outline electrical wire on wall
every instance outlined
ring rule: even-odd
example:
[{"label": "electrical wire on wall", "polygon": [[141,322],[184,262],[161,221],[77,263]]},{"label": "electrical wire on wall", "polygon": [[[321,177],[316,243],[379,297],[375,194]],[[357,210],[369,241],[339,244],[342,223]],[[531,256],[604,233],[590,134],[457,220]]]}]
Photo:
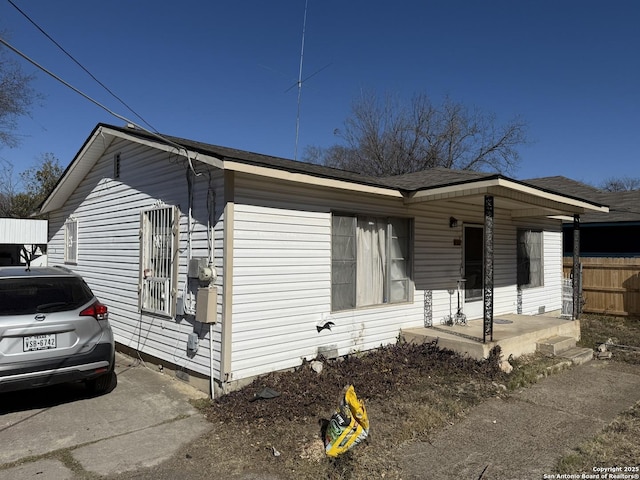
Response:
[{"label": "electrical wire on wall", "polygon": [[209,259],[209,265],[211,268],[215,268],[214,262],[215,222],[216,207],[215,190],[213,183],[213,179],[210,170],[208,170],[208,178],[207,201],[206,203],[207,207],[207,239]]},{"label": "electrical wire on wall", "polygon": [[[215,214],[216,210],[215,193],[211,171],[207,169],[208,175],[207,199],[206,203],[207,209],[207,242],[209,267],[215,271],[215,256],[214,252],[215,244]],[[209,357],[210,363],[210,387],[212,400],[215,396],[214,363],[214,323],[209,323],[209,345],[210,353]]]}]

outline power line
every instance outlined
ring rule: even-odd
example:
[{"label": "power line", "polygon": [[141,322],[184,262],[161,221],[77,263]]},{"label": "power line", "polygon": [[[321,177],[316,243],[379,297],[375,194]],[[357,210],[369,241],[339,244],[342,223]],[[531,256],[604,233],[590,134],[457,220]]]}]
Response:
[{"label": "power line", "polygon": [[33,20],[11,0],[6,0],[33,25],[48,39],[53,43],[95,81],[132,113],[155,132],[157,132],[157,130],[139,114],[134,110],[123,100],[98,79],[65,49],[48,34]]},{"label": "power line", "polygon": [[115,117],[151,135],[165,143],[172,146],[180,151],[185,150],[185,155],[191,165],[191,158],[189,158],[187,148],[166,138],[154,131],[150,131],[127,118],[115,112],[67,82],[63,79],[40,64],[10,44],[0,36],[0,43],[39,69],[86,99]]}]

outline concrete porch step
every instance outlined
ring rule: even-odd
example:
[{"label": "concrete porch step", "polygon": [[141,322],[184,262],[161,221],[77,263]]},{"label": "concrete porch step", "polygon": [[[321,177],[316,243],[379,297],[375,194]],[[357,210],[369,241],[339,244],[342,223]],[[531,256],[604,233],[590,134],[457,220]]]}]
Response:
[{"label": "concrete porch step", "polygon": [[558,356],[563,352],[573,348],[576,346],[576,339],[572,337],[562,336],[553,336],[537,342],[536,346],[536,350],[546,355]]},{"label": "concrete porch step", "polygon": [[571,361],[575,365],[579,365],[587,362],[593,359],[593,350],[589,348],[578,347],[574,347],[565,351],[558,355],[560,358],[564,358]]}]

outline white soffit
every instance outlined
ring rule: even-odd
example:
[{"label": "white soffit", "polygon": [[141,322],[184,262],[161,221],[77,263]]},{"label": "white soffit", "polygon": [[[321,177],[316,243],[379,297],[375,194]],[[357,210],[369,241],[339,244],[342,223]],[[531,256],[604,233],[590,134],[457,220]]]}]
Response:
[{"label": "white soffit", "polygon": [[518,209],[520,216],[540,215],[544,213],[540,209],[550,209],[549,214],[555,215],[571,213],[582,213],[587,211],[608,212],[608,207],[591,203],[586,201],[546,191],[516,182],[503,178],[493,178],[489,179],[431,188],[414,192],[404,203],[416,203],[428,201],[443,200],[480,195],[492,195],[499,198],[508,198],[525,205],[530,205],[537,209],[537,212],[526,212],[526,207]]},{"label": "white soffit", "polygon": [[238,162],[230,160],[225,160],[224,165],[224,169],[245,173],[301,183],[360,192],[393,197],[402,198],[403,196],[397,189],[381,187],[371,185],[356,183],[344,180],[315,176],[310,174],[294,172],[266,167],[251,165],[242,162]]}]

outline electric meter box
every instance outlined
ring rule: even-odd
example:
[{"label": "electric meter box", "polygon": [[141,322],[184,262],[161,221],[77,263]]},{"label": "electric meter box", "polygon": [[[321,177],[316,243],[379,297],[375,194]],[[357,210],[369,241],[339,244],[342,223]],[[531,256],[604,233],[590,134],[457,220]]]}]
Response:
[{"label": "electric meter box", "polygon": [[197,292],[196,301],[196,321],[203,323],[207,323],[211,324],[216,323],[217,317],[217,287],[206,287],[204,288],[199,288]]},{"label": "electric meter box", "polygon": [[202,270],[208,267],[208,262],[207,258],[193,258],[189,260],[188,269],[188,278],[198,278],[201,270]]}]

